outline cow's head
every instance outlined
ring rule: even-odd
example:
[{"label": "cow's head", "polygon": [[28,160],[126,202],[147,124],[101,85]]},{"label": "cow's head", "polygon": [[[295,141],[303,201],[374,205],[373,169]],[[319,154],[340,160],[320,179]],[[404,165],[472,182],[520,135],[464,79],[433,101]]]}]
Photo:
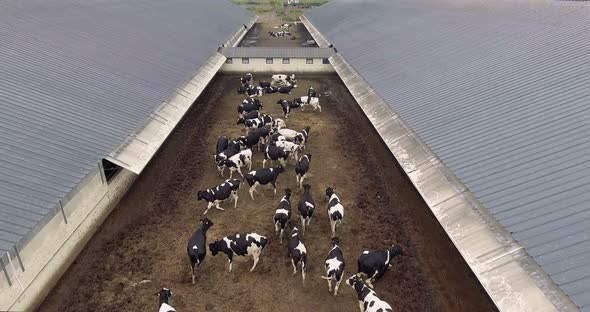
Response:
[{"label": "cow's head", "polygon": [[284,188],[285,195],[287,198],[288,199],[289,199],[292,193],[292,190],[290,188],[286,188],[285,190]]},{"label": "cow's head", "polygon": [[333,237],[331,241],[332,246],[339,246],[341,243],[341,239],[338,237]]},{"label": "cow's head", "polygon": [[399,255],[399,256],[403,256],[404,254],[402,249],[401,246],[393,244],[390,249],[389,247],[390,259],[389,266],[392,266],[391,261],[392,263],[393,258]]},{"label": "cow's head", "polygon": [[279,172],[277,173],[281,173],[285,172],[285,168],[281,165],[279,165],[275,167],[275,171]]},{"label": "cow's head", "polygon": [[279,99],[277,102],[277,104],[284,104],[282,103],[287,102],[283,99]]},{"label": "cow's head", "polygon": [[198,191],[197,195],[197,199],[200,200],[205,200],[207,196],[208,192],[209,191]]},{"label": "cow's head", "polygon": [[362,290],[365,286],[362,280],[358,276],[354,275],[349,278],[346,281],[347,284],[357,291],[357,293],[361,293]]},{"label": "cow's head", "polygon": [[311,188],[311,185],[307,184],[304,184],[303,186],[304,192],[309,192]]},{"label": "cow's head", "polygon": [[242,117],[238,119],[236,125],[243,124],[245,124],[245,119]]},{"label": "cow's head", "polygon": [[164,303],[168,304],[169,299],[172,295],[172,292],[167,288],[161,288],[160,291],[155,295],[159,296],[160,306],[163,302]]},{"label": "cow's head", "polygon": [[208,218],[204,218],[200,220],[203,230],[206,231],[215,224]]},{"label": "cow's head", "polygon": [[325,193],[328,198],[330,198],[334,193],[334,188],[331,187],[327,187]]}]

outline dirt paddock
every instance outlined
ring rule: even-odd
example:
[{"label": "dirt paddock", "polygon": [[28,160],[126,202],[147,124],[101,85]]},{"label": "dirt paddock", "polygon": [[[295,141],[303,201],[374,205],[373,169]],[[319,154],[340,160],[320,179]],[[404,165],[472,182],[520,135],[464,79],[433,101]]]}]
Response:
[{"label": "dirt paddock", "polygon": [[[171,304],[180,311],[358,311],[356,294],[349,286],[343,285],[337,298],[329,294],[326,281],[319,278],[324,274],[323,263],[330,248],[330,231],[326,211],[327,200],[323,194],[326,186],[335,186],[345,207],[345,221],[340,235],[346,262],[346,278],[356,272],[356,259],[364,249],[383,248],[393,243],[401,244],[406,255],[395,260],[394,266],[376,286],[377,294],[392,305],[396,311],[494,311],[493,305],[413,187],[337,76],[299,76],[299,86],[313,85],[326,96],[321,97],[323,113],[295,110],[287,122],[289,128],[300,130],[308,124],[311,128],[307,152],[313,154],[309,178],[317,209],[305,239],[309,257],[309,272],[304,286],[300,274],[293,276],[285,242],[281,245],[275,236],[272,217],[281,195],[274,197],[271,190],[263,187],[255,202],[250,199],[246,187],[241,187],[237,210],[225,203],[226,211],[211,210],[207,215],[215,224],[208,232],[208,241],[236,232],[253,231],[267,236],[270,240],[255,271],[250,273],[251,258],[237,258],[232,274],[227,272],[227,261],[224,255],[207,256],[196,281],[192,286],[186,247],[187,241],[198,225],[207,204],[196,200],[196,192],[223,182],[216,172],[212,157],[217,136],[222,134],[235,137],[244,133],[243,128],[236,125],[236,106],[244,97],[235,93],[239,77],[219,74],[199,99],[100,229],[40,307],[40,311],[157,311],[156,291],[161,287],[172,288]],[[295,206],[302,192],[296,186],[292,163],[278,181],[279,190],[289,187],[295,190],[291,200]],[[263,95],[264,112],[279,117],[281,107],[275,103],[282,95]],[[253,168],[261,168],[262,153],[254,150]],[[287,98],[304,95],[306,90],[300,88]],[[293,216],[300,215],[294,207]]]}]

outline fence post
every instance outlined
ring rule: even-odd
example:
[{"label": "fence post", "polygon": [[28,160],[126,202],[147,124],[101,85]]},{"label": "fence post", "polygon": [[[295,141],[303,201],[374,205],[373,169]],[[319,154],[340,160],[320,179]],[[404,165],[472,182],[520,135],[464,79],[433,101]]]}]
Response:
[{"label": "fence post", "polygon": [[2,258],[4,257],[0,257],[0,264],[8,282],[9,286],[12,286],[12,281],[11,281],[5,265]]},{"label": "fence post", "polygon": [[62,213],[62,215],[66,224],[68,224],[68,221],[64,210],[63,205],[61,200],[59,200],[59,203],[60,209]]},{"label": "fence post", "polygon": [[17,258],[22,271],[24,272],[25,270],[24,265],[20,256],[20,254],[18,250],[16,245],[15,244],[14,248],[16,255]]}]

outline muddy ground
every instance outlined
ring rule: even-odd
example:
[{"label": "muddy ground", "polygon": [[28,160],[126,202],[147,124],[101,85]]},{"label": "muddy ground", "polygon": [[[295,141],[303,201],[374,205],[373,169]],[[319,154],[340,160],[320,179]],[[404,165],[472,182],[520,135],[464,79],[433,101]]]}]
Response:
[{"label": "muddy ground", "polygon": [[[176,129],[42,305],[39,311],[156,311],[158,300],[154,293],[161,287],[170,287],[174,295],[170,302],[179,311],[359,311],[355,292],[344,284],[337,298],[329,294],[326,281],[322,280],[324,260],[330,248],[330,233],[323,188],[334,185],[345,207],[345,220],[341,234],[346,263],[346,278],[356,272],[356,259],[364,249],[384,248],[393,243],[402,245],[406,255],[395,260],[394,266],[376,286],[377,294],[399,311],[494,311],[493,305],[388,150],[336,75],[299,77],[300,85],[312,85],[326,95],[321,98],[323,113],[295,110],[287,122],[289,128],[300,129],[307,125],[312,128],[307,152],[313,154],[309,178],[317,208],[311,227],[306,233],[305,240],[310,259],[307,282],[303,286],[300,275],[293,276],[285,242],[281,245],[275,236],[272,218],[280,196],[273,197],[271,189],[261,188],[262,194],[253,201],[248,197],[247,186],[241,189],[237,210],[225,203],[226,211],[211,210],[207,215],[215,224],[208,232],[209,241],[235,232],[252,231],[268,236],[270,240],[255,271],[249,272],[253,260],[240,258],[235,261],[233,272],[228,274],[226,256],[208,254],[194,286],[191,282],[186,245],[198,224],[207,203],[195,200],[197,191],[218,185],[223,180],[217,174],[212,158],[217,135],[239,136],[244,129],[236,125],[236,106],[244,97],[235,93],[239,77],[219,74]],[[278,180],[279,189],[289,187],[295,190],[292,200],[295,206],[302,192],[295,187],[293,164]],[[264,104],[264,112],[280,116],[280,106],[275,104],[280,95],[266,95],[261,98]],[[263,157],[260,152],[254,151],[254,168],[260,168]],[[305,94],[305,89],[296,89],[289,99]],[[137,285],[142,279],[150,282]],[[294,218],[299,215],[295,207]]]},{"label": "muddy ground", "polygon": [[[241,47],[251,47],[255,46],[258,47],[317,47],[316,43],[310,45],[306,42],[313,39],[305,27],[302,23],[292,24],[294,23],[289,23],[291,26],[289,30],[293,36],[293,37],[286,36],[284,37],[272,37],[267,33],[270,31],[274,32],[283,31],[283,29],[273,28],[282,22],[277,21],[276,23],[268,22],[262,23],[258,22],[253,25],[239,45]],[[294,37],[296,40],[290,40]]]}]

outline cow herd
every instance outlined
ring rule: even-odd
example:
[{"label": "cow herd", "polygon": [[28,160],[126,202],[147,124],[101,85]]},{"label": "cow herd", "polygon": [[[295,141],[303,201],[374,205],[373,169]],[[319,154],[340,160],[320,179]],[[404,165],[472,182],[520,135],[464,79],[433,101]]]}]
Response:
[{"label": "cow herd", "polygon": [[[262,113],[263,105],[259,98],[266,92],[267,88],[277,84],[296,86],[295,75],[272,75],[272,83],[259,83],[266,86],[260,94],[250,95],[237,106],[238,118],[237,125],[244,125],[245,135],[233,139],[223,135],[218,137],[213,158],[220,178],[224,176],[227,168],[230,177],[214,187],[197,192],[197,200],[206,202],[207,206],[203,214],[207,214],[212,207],[224,211],[220,204],[227,201],[237,208],[240,189],[247,183],[250,199],[255,200],[254,196],[260,186],[269,186],[277,196],[277,182],[279,177],[294,171],[296,179],[296,187],[303,190],[296,204],[300,221],[292,220],[292,200],[293,191],[289,188],[285,188],[272,217],[278,242],[283,243],[283,238],[287,239],[287,251],[293,267],[293,274],[300,272],[304,284],[309,260],[304,238],[306,229],[310,227],[312,218],[317,207],[313,197],[311,185],[304,182],[310,170],[314,171],[311,163],[312,155],[308,153],[300,155],[310,144],[310,135],[311,127],[307,126],[300,130],[288,129],[286,121],[292,109],[300,108],[309,105],[321,111],[318,98],[315,92],[307,92],[311,99],[279,100],[283,113],[284,120]],[[235,233],[216,239],[208,244],[207,232],[214,224],[209,218],[202,218],[199,226],[189,240],[187,246],[187,252],[190,262],[192,284],[195,284],[195,277],[202,265],[208,252],[214,257],[219,253],[226,254],[228,261],[228,271],[231,272],[234,256],[250,256],[254,259],[250,271],[255,270],[265,246],[270,242],[267,237],[253,232],[243,233]],[[403,253],[399,246],[394,245],[382,250],[366,250],[359,256],[357,273],[345,281],[357,292],[360,311],[393,311],[389,304],[379,298],[374,291],[373,283],[381,278],[392,265],[392,260]],[[326,213],[330,223],[331,235],[331,248],[324,262],[325,275],[320,278],[327,280],[329,290],[336,296],[345,274],[345,262],[340,240],[336,234],[338,231],[343,232],[344,206],[334,188],[327,187],[324,194],[327,199]],[[162,288],[158,294],[160,299],[160,312],[176,311],[167,303],[172,294],[169,289]],[[253,148],[264,156],[261,168],[252,169]],[[246,74],[240,79],[241,85],[249,90],[252,85],[252,74]],[[233,178],[235,172],[241,176],[242,180]],[[270,161],[270,167],[266,168],[266,161]],[[315,100],[317,105],[309,104]],[[247,172],[241,171],[247,167]]]}]

